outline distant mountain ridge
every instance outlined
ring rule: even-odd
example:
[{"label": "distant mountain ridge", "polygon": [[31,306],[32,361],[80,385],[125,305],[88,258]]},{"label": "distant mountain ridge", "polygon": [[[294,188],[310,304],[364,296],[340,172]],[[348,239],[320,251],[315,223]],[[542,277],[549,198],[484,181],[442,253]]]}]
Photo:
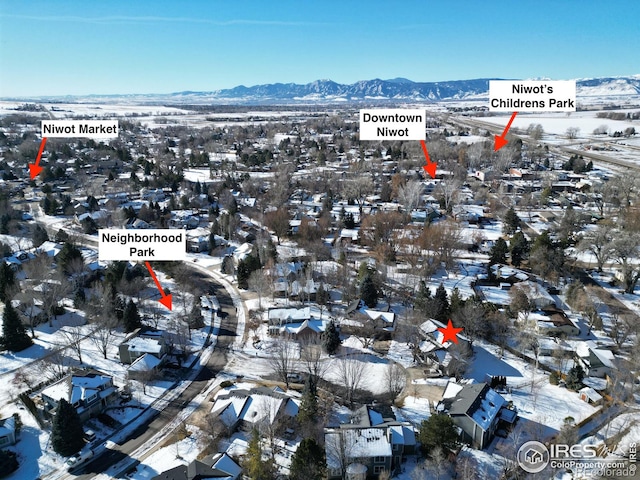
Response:
[{"label": "distant mountain ridge", "polygon": [[247,87],[242,85],[229,89],[225,89],[209,92],[180,92],[170,95],[174,97],[188,97],[193,98],[198,96],[221,100],[241,100],[247,102],[283,101],[288,102],[313,102],[321,101],[340,102],[376,100],[399,101],[435,101],[453,99],[462,99],[488,93],[489,79],[462,80],[439,82],[416,82],[403,78],[396,78],[389,80],[376,79],[359,81],[352,84],[340,84],[331,80],[319,80],[306,84],[284,83],[266,84]]},{"label": "distant mountain ridge", "polygon": [[[165,94],[96,95],[46,97],[48,100],[79,102],[100,100],[150,103],[185,104],[283,104],[371,102],[428,102],[466,100],[484,100],[488,99],[489,81],[500,79],[488,78],[434,82],[416,82],[399,77],[387,80],[376,79],[359,81],[352,84],[342,84],[329,80],[318,80],[306,84],[286,83],[263,84],[249,87],[242,85],[232,88],[206,92],[188,91]],[[585,78],[576,80],[578,98],[597,98],[640,96],[640,75],[615,77]],[[37,97],[41,102],[45,97]]]}]

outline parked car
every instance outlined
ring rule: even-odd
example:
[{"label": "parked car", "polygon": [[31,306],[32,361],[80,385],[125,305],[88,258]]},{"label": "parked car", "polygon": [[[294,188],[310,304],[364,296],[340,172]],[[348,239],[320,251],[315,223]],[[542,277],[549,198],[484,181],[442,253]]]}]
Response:
[{"label": "parked car", "polygon": [[68,472],[74,470],[79,467],[83,464],[88,460],[94,456],[93,450],[89,449],[83,449],[77,454],[69,458],[66,462],[68,468]]}]

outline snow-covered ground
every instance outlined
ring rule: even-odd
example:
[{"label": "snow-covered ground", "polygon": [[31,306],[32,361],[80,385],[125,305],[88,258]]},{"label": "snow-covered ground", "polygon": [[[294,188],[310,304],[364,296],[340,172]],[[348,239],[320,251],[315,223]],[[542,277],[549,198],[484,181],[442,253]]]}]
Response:
[{"label": "snow-covered ground", "polygon": [[[519,112],[514,121],[511,128],[516,128],[521,129],[524,133],[530,124],[540,124],[546,134],[562,136],[566,142],[565,134],[568,128],[572,127],[579,128],[578,138],[593,137],[592,132],[597,128],[604,126],[612,133],[616,131],[624,131],[625,129],[634,127],[638,130],[638,123],[630,120],[613,120],[606,118],[596,118],[597,111],[580,111],[582,112],[562,113],[529,113]],[[490,123],[494,123],[498,125],[505,125],[509,119],[509,115],[501,115],[483,117],[482,120]],[[618,139],[608,138],[608,140],[620,140],[624,141],[624,139]],[[595,138],[602,138],[602,136],[595,136]],[[545,136],[545,141],[550,139]]]},{"label": "snow-covered ground", "polygon": [[201,451],[205,448],[208,443],[209,439],[206,434],[196,427],[188,424],[187,429],[189,435],[172,443],[157,450],[146,458],[136,467],[135,471],[127,476],[132,480],[148,480],[163,472],[180,465],[185,465],[196,459]]},{"label": "snow-covered ground", "polygon": [[507,386],[511,388],[511,393],[502,394],[507,401],[512,401],[517,408],[520,418],[526,420],[518,424],[530,422],[537,424],[542,428],[542,436],[546,437],[557,433],[563,425],[565,417],[572,416],[577,424],[597,412],[599,408],[594,407],[580,399],[578,393],[549,383],[547,374],[541,370],[534,371],[534,367],[523,360],[506,351],[501,357],[498,347],[477,340],[474,344],[474,360],[464,376],[478,382],[488,381],[488,376],[505,376],[507,380]]},{"label": "snow-covered ground", "polygon": [[[75,352],[69,349],[62,351],[60,360],[66,368],[81,366],[90,367],[113,376],[115,385],[121,388],[127,383],[132,387],[133,399],[128,404],[108,411],[109,415],[124,425],[134,420],[149,406],[174,386],[173,381],[155,380],[144,388],[139,381],[127,382],[127,366],[119,362],[118,347],[126,335],[122,332],[115,331],[107,349],[106,359],[90,336],[94,326],[85,322],[84,312],[67,306],[67,312],[51,322],[52,326],[43,324],[36,327],[35,344],[22,352],[15,353],[3,352],[0,363],[0,417],[4,418],[17,412],[25,425],[20,441],[13,448],[21,457],[20,468],[8,478],[14,479],[33,478],[62,467],[65,459],[54,453],[49,445],[49,432],[41,430],[33,417],[19,402],[14,400],[19,392],[24,391],[27,386],[14,380],[17,371],[24,372],[34,385],[43,380],[43,376],[36,375],[42,358],[70,342],[64,332],[77,327],[84,337],[80,342],[83,364],[80,365]],[[188,347],[192,353],[185,363],[190,364],[202,350],[209,326],[192,332]],[[97,433],[97,443],[113,434],[114,430],[92,419],[88,425]],[[173,315],[180,315],[182,307],[174,304],[173,314],[159,318],[158,328],[168,328]],[[156,308],[156,300],[143,300],[140,305],[141,313]],[[159,279],[165,285],[172,285],[173,281],[158,272]],[[206,325],[211,325],[213,321],[208,311],[203,311]]]}]

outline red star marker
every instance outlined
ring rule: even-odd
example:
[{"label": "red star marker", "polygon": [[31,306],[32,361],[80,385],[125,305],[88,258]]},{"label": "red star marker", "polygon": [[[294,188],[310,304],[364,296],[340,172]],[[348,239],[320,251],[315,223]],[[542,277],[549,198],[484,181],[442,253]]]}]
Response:
[{"label": "red star marker", "polygon": [[458,342],[457,338],[457,334],[461,332],[464,328],[457,328],[452,325],[452,321],[449,319],[447,327],[439,327],[437,330],[443,334],[442,344],[448,341],[451,341],[457,344]]}]

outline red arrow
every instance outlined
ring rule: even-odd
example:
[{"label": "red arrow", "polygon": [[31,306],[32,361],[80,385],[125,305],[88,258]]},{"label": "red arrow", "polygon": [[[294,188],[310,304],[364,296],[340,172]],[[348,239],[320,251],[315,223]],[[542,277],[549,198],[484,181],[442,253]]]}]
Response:
[{"label": "red arrow", "polygon": [[511,126],[511,125],[515,118],[518,112],[513,112],[513,113],[501,136],[495,135],[495,142],[494,151],[498,151],[501,148],[505,146],[508,142],[505,138],[506,135]]},{"label": "red arrow", "polygon": [[172,310],[172,294],[165,295],[164,291],[161,286],[149,262],[146,260],[145,264],[155,283],[162,297],[159,301],[161,303],[170,310]]},{"label": "red arrow", "polygon": [[437,163],[435,162],[431,162],[427,149],[425,141],[421,140],[421,144],[426,160],[426,164],[422,167],[428,175],[435,180]]},{"label": "red arrow", "polygon": [[46,137],[43,137],[41,143],[37,156],[36,160],[34,164],[29,164],[30,176],[31,180],[35,179],[35,178],[44,168],[39,165],[47,139]]}]

